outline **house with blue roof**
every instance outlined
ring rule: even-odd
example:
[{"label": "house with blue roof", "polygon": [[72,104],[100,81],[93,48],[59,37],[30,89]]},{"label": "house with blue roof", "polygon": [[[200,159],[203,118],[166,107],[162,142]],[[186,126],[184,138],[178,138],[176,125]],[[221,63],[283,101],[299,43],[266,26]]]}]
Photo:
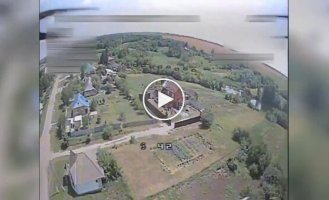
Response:
[{"label": "house with blue roof", "polygon": [[89,113],[90,109],[90,101],[85,97],[79,93],[75,95],[74,100],[72,103],[72,117],[74,117],[80,115],[85,115]]}]

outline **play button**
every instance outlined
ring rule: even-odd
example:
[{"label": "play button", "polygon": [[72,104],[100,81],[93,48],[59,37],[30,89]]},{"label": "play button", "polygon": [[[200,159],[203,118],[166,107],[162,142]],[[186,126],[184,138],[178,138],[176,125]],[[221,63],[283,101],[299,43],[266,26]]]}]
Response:
[{"label": "play button", "polygon": [[173,98],[167,95],[163,94],[163,93],[158,91],[158,108],[159,108],[165,105],[174,100]]},{"label": "play button", "polygon": [[178,116],[183,109],[185,101],[185,96],[183,91],[180,85],[174,81],[170,79],[165,78],[161,78],[153,81],[147,86],[143,93],[142,99],[144,108],[147,113],[153,118],[160,120],[170,120]]}]

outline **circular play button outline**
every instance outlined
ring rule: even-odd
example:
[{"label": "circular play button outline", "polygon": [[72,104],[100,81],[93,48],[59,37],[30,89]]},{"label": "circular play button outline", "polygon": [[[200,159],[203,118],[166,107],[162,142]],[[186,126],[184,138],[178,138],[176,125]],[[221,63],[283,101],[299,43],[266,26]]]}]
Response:
[{"label": "circular play button outline", "polygon": [[[175,81],[171,79],[165,78],[161,78],[154,80],[148,84],[143,93],[142,101],[143,105],[143,106],[145,110],[152,118],[162,121],[170,120],[178,116],[182,111],[185,105],[185,95],[183,90],[181,86]],[[168,118],[160,118],[156,116],[153,115],[148,109],[145,103],[145,97],[146,93],[151,85],[152,85],[156,82],[158,82],[159,81],[169,81],[174,83],[179,89],[181,91],[183,100],[182,101],[182,105],[179,111],[174,115]]]}]

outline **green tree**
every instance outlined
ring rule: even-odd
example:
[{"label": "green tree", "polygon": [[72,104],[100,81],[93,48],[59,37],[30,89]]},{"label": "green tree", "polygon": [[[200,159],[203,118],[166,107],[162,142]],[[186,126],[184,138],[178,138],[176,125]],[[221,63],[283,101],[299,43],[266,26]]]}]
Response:
[{"label": "green tree", "polygon": [[84,66],[81,66],[80,69],[80,78],[82,81],[85,77],[85,70]]},{"label": "green tree", "polygon": [[246,162],[247,165],[251,176],[255,179],[259,179],[261,177],[265,170],[267,166],[269,166],[271,159],[271,155],[268,150],[266,145],[263,143],[259,143],[261,144],[254,145],[253,144],[248,152],[248,156]]},{"label": "green tree", "polygon": [[231,172],[235,172],[237,169],[237,165],[232,158],[229,158],[226,162],[227,166]]},{"label": "green tree", "polygon": [[101,86],[101,81],[99,76],[92,76],[92,83],[95,88],[95,89],[99,90]]},{"label": "green tree", "polygon": [[96,111],[97,104],[95,100],[93,99],[90,105],[90,110],[91,112]]},{"label": "green tree", "polygon": [[109,180],[113,181],[118,179],[121,175],[121,170],[119,167],[117,163],[109,152],[104,149],[98,149],[97,155],[99,164],[104,170],[104,172],[108,179]]},{"label": "green tree", "polygon": [[285,185],[286,187],[286,182],[284,178],[283,177],[283,173],[281,169],[278,166],[274,165],[270,165],[265,170],[261,181],[263,190],[265,194],[265,198],[268,199],[284,199],[286,190]]},{"label": "green tree", "polygon": [[65,132],[66,121],[65,114],[63,113],[61,113],[59,117],[57,125],[58,127],[57,135],[58,139],[62,139],[62,137]]},{"label": "green tree", "polygon": [[110,83],[108,83],[105,88],[106,92],[106,94],[110,94],[111,93],[113,89]]},{"label": "green tree", "polygon": [[232,139],[240,144],[241,144],[242,141],[245,141],[249,143],[250,145],[251,141],[249,132],[247,132],[247,131],[240,128],[236,128],[233,130],[233,134]]},{"label": "green tree", "polygon": [[88,144],[91,142],[91,136],[89,134],[88,137],[86,139],[85,143]]},{"label": "green tree", "polygon": [[203,113],[202,111],[201,117],[201,121],[203,129],[204,128],[210,128],[214,120],[214,116],[211,110],[210,109],[206,109]]},{"label": "green tree", "polygon": [[63,135],[63,141],[61,145],[61,149],[64,150],[68,148],[69,146],[69,140],[67,135],[65,135],[67,134]]},{"label": "green tree", "polygon": [[66,87],[62,90],[61,97],[61,99],[63,103],[65,106],[69,106],[70,100],[73,96],[73,93],[72,88],[70,85]]},{"label": "green tree", "polygon": [[88,116],[83,116],[82,119],[82,123],[83,127],[88,127],[89,123],[89,119]]},{"label": "green tree", "polygon": [[112,139],[112,136],[113,130],[112,126],[108,126],[110,125],[106,126],[103,132],[103,138],[104,140],[108,140]]},{"label": "green tree", "polygon": [[266,85],[268,86],[264,86],[263,89],[261,102],[264,104],[268,106],[273,107],[275,106],[276,90],[275,86],[271,85]]}]

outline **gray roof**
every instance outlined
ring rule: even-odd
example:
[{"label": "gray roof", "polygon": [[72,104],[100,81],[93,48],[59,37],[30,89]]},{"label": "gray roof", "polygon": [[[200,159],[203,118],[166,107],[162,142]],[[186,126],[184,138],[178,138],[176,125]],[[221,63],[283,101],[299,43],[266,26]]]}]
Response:
[{"label": "gray roof", "polygon": [[96,90],[93,86],[92,84],[91,77],[87,77],[85,84],[85,91],[84,89],[85,93],[87,91],[93,90]]},{"label": "gray roof", "polygon": [[70,159],[69,157],[70,163],[70,167],[69,172],[75,185],[83,184],[89,182],[94,181],[100,178],[104,178],[105,176],[103,169],[94,161],[90,158],[84,153],[75,153],[72,151],[70,151]]},{"label": "gray roof", "polygon": [[189,96],[192,97],[197,98],[198,95],[197,92],[191,89],[184,89],[184,93]]},{"label": "gray roof", "polygon": [[195,100],[189,100],[188,102],[187,100],[187,105],[189,105],[202,112],[205,108],[201,103]]}]

